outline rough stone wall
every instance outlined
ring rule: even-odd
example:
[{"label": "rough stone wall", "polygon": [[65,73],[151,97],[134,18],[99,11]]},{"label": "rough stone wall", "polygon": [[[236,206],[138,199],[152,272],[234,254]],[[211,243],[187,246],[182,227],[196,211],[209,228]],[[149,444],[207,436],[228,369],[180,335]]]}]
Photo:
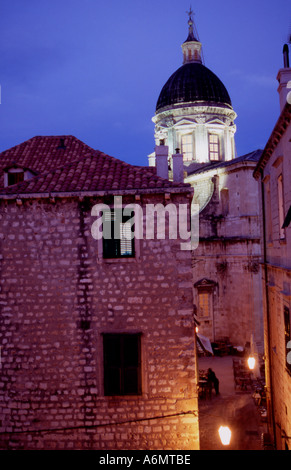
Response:
[{"label": "rough stone wall", "polygon": [[[270,373],[272,377],[272,396],[274,407],[274,412],[277,449],[285,449],[286,443],[291,449],[290,440],[283,438],[283,435],[291,436],[291,373],[286,366],[287,354],[291,349],[286,350],[286,346],[284,314],[284,307],[288,307],[291,314],[291,224],[285,230],[285,238],[280,240],[279,220],[278,177],[283,174],[284,206],[285,217],[291,205],[291,167],[290,150],[291,128],[290,124],[274,151],[264,170],[264,182],[263,182],[265,197],[266,234],[267,278],[264,276],[265,293],[264,300],[266,346],[270,340],[269,348],[266,347],[267,384],[270,392]],[[267,318],[267,307],[269,308],[269,322]],[[269,302],[267,306],[266,297],[267,296]]]},{"label": "rough stone wall", "polygon": [[[214,281],[216,285],[213,290],[212,314],[206,319],[197,316],[200,323],[199,331],[213,341],[227,336],[234,346],[244,346],[246,342],[250,342],[251,334],[254,334],[258,343],[263,347],[263,327],[260,314],[254,316],[254,312],[261,312],[262,307],[261,298],[262,287],[259,260],[259,255],[254,263],[250,265],[245,253],[246,245],[242,243],[224,246],[221,242],[213,243],[201,243],[199,252],[195,251],[193,262],[195,280],[204,278]],[[198,289],[194,288],[194,304],[198,307]]]},{"label": "rough stone wall", "polygon": [[[259,187],[252,175],[254,165],[246,168],[242,163],[230,168],[221,169],[215,173],[210,171],[201,175],[197,175],[197,183],[199,187],[203,185],[203,181],[211,181],[213,185],[211,199],[200,214],[199,245],[197,249],[193,251],[193,279],[194,285],[204,278],[216,283],[213,293],[211,315],[205,319],[198,316],[200,323],[199,332],[214,341],[227,336],[234,345],[244,347],[246,342],[250,342],[253,334],[259,352],[263,352],[263,315],[262,306],[261,263]],[[194,288],[194,305],[198,304],[198,290]]]},{"label": "rough stone wall", "polygon": [[[193,325],[193,309],[191,259],[190,251],[180,251],[180,240],[140,240],[138,259],[106,261],[100,257],[98,242],[92,238],[91,225],[96,218],[91,216],[91,208],[98,200],[79,200],[75,198],[52,201],[45,199],[24,200],[20,206],[13,201],[1,202],[0,259],[1,284],[0,301],[1,377],[0,432],[1,449],[32,449],[194,449],[199,447]],[[142,381],[142,395],[114,397],[104,396],[102,333],[117,333],[136,332],[141,333]],[[164,202],[163,197],[149,197],[142,204]]]},{"label": "rough stone wall", "polygon": [[[287,284],[291,285],[291,273],[284,273],[283,271],[270,267],[268,270],[268,279],[271,284],[268,288],[268,292],[270,315],[270,346],[271,360],[270,364],[272,377],[272,395],[276,425],[276,438],[278,450],[285,448],[285,440],[282,435],[290,436],[291,426],[291,372],[286,368],[287,353],[290,349],[286,350],[285,341],[284,306],[288,305],[290,310],[290,301],[291,291],[283,291]],[[270,382],[267,380],[268,389],[270,392]],[[269,417],[271,420],[271,411],[269,408]],[[286,442],[290,450],[290,445],[288,440]],[[267,369],[268,374],[271,371]]]}]

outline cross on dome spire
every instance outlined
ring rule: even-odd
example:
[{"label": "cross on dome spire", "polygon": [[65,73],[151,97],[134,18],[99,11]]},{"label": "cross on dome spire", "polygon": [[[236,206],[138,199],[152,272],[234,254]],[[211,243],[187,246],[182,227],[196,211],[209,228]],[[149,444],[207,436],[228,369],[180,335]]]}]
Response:
[{"label": "cross on dome spire", "polygon": [[186,12],[188,14],[189,18],[188,20],[189,30],[188,36],[185,42],[193,41],[197,41],[198,40],[196,37],[196,36],[198,37],[196,29],[194,34],[195,25],[193,20],[192,15],[194,15],[194,11],[193,13],[192,8],[190,5],[190,10]]},{"label": "cross on dome spire", "polygon": [[188,13],[188,11],[186,12],[189,16],[189,20],[193,21],[192,20],[192,15],[193,13],[191,5],[190,4],[190,9]]},{"label": "cross on dome spire", "polygon": [[183,55],[183,64],[191,62],[197,62],[202,63],[201,54],[201,48],[202,46],[198,38],[198,36],[193,19],[194,14],[190,5],[190,10],[186,12],[189,17],[188,22],[189,27],[188,36],[186,40],[182,45]]}]

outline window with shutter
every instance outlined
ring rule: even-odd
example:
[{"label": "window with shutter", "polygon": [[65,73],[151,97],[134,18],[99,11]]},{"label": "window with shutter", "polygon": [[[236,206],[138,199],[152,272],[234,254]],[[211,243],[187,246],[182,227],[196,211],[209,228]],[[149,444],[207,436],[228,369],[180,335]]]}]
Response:
[{"label": "window with shutter", "polygon": [[104,211],[103,216],[103,258],[111,258],[134,257],[135,255],[133,231],[134,227],[131,216],[127,216],[123,215],[122,208],[108,211]]},{"label": "window with shutter", "polygon": [[212,292],[208,290],[203,290],[199,292],[198,297],[198,306],[199,316],[208,318],[210,316],[211,306],[211,300]]}]

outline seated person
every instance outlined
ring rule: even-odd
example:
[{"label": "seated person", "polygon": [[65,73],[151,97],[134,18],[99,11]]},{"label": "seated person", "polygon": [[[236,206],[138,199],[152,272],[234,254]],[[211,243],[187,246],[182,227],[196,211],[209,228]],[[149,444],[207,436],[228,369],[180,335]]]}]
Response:
[{"label": "seated person", "polygon": [[214,372],[211,368],[209,368],[207,374],[207,380],[210,385],[214,387],[217,396],[219,393],[219,381]]}]

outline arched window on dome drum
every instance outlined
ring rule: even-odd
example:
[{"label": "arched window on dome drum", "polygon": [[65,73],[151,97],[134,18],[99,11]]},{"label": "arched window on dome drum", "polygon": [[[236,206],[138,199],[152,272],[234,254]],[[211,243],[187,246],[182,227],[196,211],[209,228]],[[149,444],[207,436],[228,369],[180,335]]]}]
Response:
[{"label": "arched window on dome drum", "polygon": [[209,160],[220,160],[220,155],[219,140],[219,136],[216,134],[209,134]]},{"label": "arched window on dome drum", "polygon": [[192,134],[184,134],[186,135],[182,135],[181,140],[182,148],[183,160],[186,161],[192,161],[193,159],[193,138]]}]

